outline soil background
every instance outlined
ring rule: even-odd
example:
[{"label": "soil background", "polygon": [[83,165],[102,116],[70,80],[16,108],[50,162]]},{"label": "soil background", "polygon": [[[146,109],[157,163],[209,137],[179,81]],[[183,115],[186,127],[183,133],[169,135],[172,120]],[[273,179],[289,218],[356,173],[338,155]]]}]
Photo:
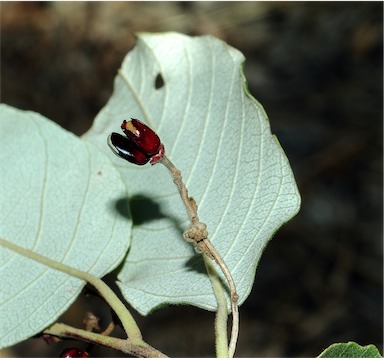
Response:
[{"label": "soil background", "polygon": [[[236,357],[303,357],[316,356],[331,343],[354,341],[362,345],[375,344],[383,354],[383,242],[382,238],[383,200],[383,2],[27,2],[1,2],[1,102],[40,113],[78,135],[84,133],[112,94],[114,77],[124,57],[134,45],[136,32],[176,31],[191,35],[212,34],[243,52],[246,58],[245,73],[251,93],[262,103],[271,121],[272,132],[276,134],[290,161],[302,196],[302,209],[298,215],[278,231],[266,249],[259,264],[252,293],[240,309],[241,319],[240,335]],[[145,318],[135,314],[146,341],[172,357],[214,356],[213,314],[193,307],[171,305]],[[75,343],[46,344],[42,339],[30,339],[0,352],[2,357],[57,357],[63,348]],[[84,311],[90,309],[101,318],[102,329],[108,324],[109,314],[98,299],[82,295],[61,320],[81,327]],[[93,347],[91,357],[124,356],[118,352],[101,347]]]}]

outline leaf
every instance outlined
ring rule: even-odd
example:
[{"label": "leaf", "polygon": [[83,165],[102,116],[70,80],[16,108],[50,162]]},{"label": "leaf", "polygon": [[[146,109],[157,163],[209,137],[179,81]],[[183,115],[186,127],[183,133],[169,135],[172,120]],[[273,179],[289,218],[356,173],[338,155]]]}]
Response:
[{"label": "leaf", "polygon": [[346,343],[337,343],[333,344],[324,350],[318,357],[321,358],[335,358],[339,357],[342,358],[346,357],[353,358],[378,358],[382,357],[380,353],[377,348],[373,345],[361,346],[354,342],[350,342]]},{"label": "leaf", "polygon": [[[258,261],[268,241],[282,224],[291,219],[299,210],[300,198],[289,163],[275,136],[271,134],[268,119],[262,107],[247,91],[242,70],[243,54],[211,36],[193,38],[174,33],[156,34],[141,34],[133,51],[127,56],[115,81],[114,94],[95,120],[93,126],[84,138],[104,149],[107,134],[118,129],[123,119],[138,118],[157,131],[165,146],[166,154],[181,171],[190,193],[199,203],[199,219],[207,224],[211,240],[228,265],[236,283],[242,304],[251,290]],[[118,284],[125,298],[142,314],[147,314],[156,307],[168,303],[187,303],[211,310],[216,310],[216,302],[200,256],[181,237],[188,224],[187,215],[169,173],[161,165],[136,167],[116,157],[114,163],[129,186],[131,207],[134,222],[132,245],[118,278]]]},{"label": "leaf", "polygon": [[[114,168],[107,157],[91,144],[87,143],[36,113],[21,111],[5,105],[0,105],[0,165],[2,169],[0,177],[0,238],[34,251],[42,255],[100,277],[114,269],[123,258],[129,246],[131,222],[115,210],[116,203],[126,191],[119,174]],[[0,305],[0,347],[12,345],[40,332],[55,321],[74,302],[85,282],[45,266],[0,246],[0,280],[1,284]]]}]

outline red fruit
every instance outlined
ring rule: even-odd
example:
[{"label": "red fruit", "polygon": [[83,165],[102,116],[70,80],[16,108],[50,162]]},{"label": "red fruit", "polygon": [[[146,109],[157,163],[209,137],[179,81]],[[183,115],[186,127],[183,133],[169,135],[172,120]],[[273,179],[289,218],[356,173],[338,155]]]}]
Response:
[{"label": "red fruit", "polygon": [[63,350],[59,357],[62,358],[88,358],[89,356],[87,352],[78,348],[72,347],[71,347]]},{"label": "red fruit", "polygon": [[125,135],[133,141],[140,150],[148,156],[152,156],[158,153],[160,148],[161,142],[157,134],[151,129],[143,123],[136,119],[131,118],[131,121],[124,120],[121,127]]},{"label": "red fruit", "polygon": [[145,165],[149,160],[151,164],[154,164],[164,156],[164,147],[156,133],[143,123],[136,119],[131,119],[131,121],[124,120],[121,127],[126,137],[123,136],[117,133],[112,133],[108,138],[108,143],[115,154],[132,163],[139,165]]}]

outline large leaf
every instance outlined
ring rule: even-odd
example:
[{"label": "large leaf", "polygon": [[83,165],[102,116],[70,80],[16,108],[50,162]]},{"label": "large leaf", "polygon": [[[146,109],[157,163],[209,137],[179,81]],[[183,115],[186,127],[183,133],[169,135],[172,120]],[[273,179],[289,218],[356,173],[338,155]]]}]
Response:
[{"label": "large leaf", "polygon": [[[131,222],[115,209],[122,196],[126,197],[126,190],[120,176],[107,157],[91,144],[87,143],[37,114],[14,109],[5,105],[0,105],[0,168],[0,237],[13,243],[65,264],[101,277],[116,267],[129,247]],[[45,266],[0,246],[0,347],[9,346],[38,333],[52,323],[69,307],[86,283]]]},{"label": "large leaf", "polygon": [[[193,38],[178,34],[168,33],[155,35],[141,34],[134,50],[127,56],[117,77],[113,96],[97,117],[92,128],[85,136],[87,140],[105,149],[107,134],[118,130],[122,119],[139,118],[158,132],[165,146],[166,153],[181,171],[190,193],[198,202],[200,219],[207,224],[211,240],[226,262],[236,282],[241,304],[251,290],[258,261],[268,241],[277,229],[296,214],[300,205],[300,197],[287,159],[276,138],[271,134],[268,119],[261,105],[248,94],[242,70],[243,55],[223,42],[208,36]],[[182,238],[182,233],[188,224],[187,215],[169,173],[161,165],[136,167],[116,157],[114,163],[129,185],[131,209],[134,221],[132,245],[119,276],[118,284],[125,298],[144,315],[164,303],[188,303],[211,310],[217,308],[214,295],[200,258]]]}]

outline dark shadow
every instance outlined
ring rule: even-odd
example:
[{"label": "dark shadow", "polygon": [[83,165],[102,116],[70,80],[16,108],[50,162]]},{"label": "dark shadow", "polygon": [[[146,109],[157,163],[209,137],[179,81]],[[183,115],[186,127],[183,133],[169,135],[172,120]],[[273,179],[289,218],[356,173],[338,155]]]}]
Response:
[{"label": "dark shadow", "polygon": [[160,205],[153,200],[143,195],[136,195],[130,198],[124,197],[119,199],[114,202],[114,209],[122,216],[128,219],[132,219],[134,225],[140,225],[147,222],[167,217],[161,211]]},{"label": "dark shadow", "polygon": [[127,219],[131,219],[131,214],[130,210],[129,199],[127,198],[123,198],[116,200],[113,204],[113,208],[122,216]]},{"label": "dark shadow", "polygon": [[140,225],[146,222],[150,222],[156,220],[162,219],[168,217],[162,213],[159,203],[148,197],[143,195],[138,195],[132,196],[129,200],[130,209],[133,221],[133,225]]},{"label": "dark shadow", "polygon": [[190,271],[195,271],[201,274],[205,274],[206,275],[207,273],[202,255],[197,253],[194,254],[186,263],[185,265],[188,269]]},{"label": "dark shadow", "polygon": [[124,197],[117,200],[113,203],[114,210],[115,210],[122,216],[128,219],[132,219],[133,225],[141,225],[148,222],[165,218],[175,225],[180,232],[181,236],[183,233],[182,223],[175,217],[169,215],[162,212],[161,205],[153,199],[141,194],[137,194],[129,198],[128,197]]},{"label": "dark shadow", "polygon": [[[207,272],[203,258],[201,254],[196,253],[196,254],[189,259],[186,263],[185,265],[188,269],[190,271],[194,271],[200,274],[208,275],[207,274]],[[222,279],[220,275],[219,277],[222,286],[227,293],[229,296],[230,294],[230,290],[227,281]],[[221,272],[220,268],[215,264],[214,265],[217,273]]]}]

